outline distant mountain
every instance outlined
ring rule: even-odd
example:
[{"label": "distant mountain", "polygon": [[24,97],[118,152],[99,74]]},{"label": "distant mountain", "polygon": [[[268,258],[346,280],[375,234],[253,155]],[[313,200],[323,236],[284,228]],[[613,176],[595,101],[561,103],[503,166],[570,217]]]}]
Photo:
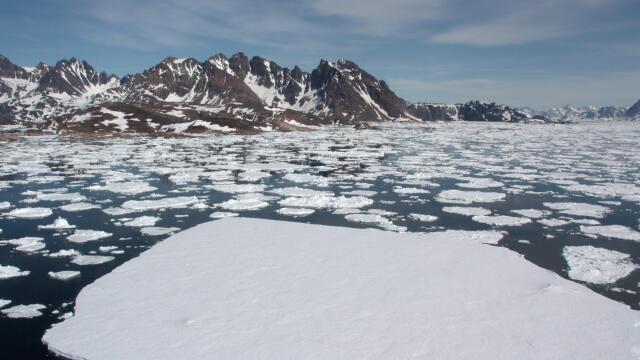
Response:
[{"label": "distant mountain", "polygon": [[628,118],[636,120],[640,120],[640,100],[639,100],[625,111],[625,116]]},{"label": "distant mountain", "polygon": [[637,108],[635,111],[630,108],[622,107],[606,106],[598,108],[593,106],[572,106],[568,105],[554,108],[536,113],[548,118],[553,121],[560,122],[588,121],[601,120],[626,119],[637,119],[638,112],[640,112],[640,104],[636,103]]},{"label": "distant mountain", "polygon": [[500,105],[492,102],[471,101],[463,104],[443,104],[421,103],[412,103],[409,107],[415,115],[424,121],[453,121],[457,120],[491,122],[547,122],[547,119],[542,116],[508,106],[504,105]]},{"label": "distant mountain", "polygon": [[296,66],[290,69],[258,56],[249,58],[242,52],[229,57],[218,53],[203,62],[191,58],[168,58],[140,73],[128,75],[122,78],[99,71],[86,62],[75,58],[58,61],[53,67],[42,63],[30,68],[17,66],[5,57],[0,56],[0,123],[38,131],[97,133],[132,132],[159,133],[248,132],[279,130],[298,130],[331,124],[360,125],[373,122],[383,122],[453,120],[510,122],[542,122],[547,120],[542,116],[508,106],[476,101],[453,105],[422,103],[409,104],[395,94],[386,82],[377,79],[349,60],[341,59],[336,62],[321,60],[318,66],[309,73]]}]

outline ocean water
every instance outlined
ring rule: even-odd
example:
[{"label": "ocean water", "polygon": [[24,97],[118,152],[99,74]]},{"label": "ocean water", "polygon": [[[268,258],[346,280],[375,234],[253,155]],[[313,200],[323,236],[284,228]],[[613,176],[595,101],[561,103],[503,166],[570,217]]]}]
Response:
[{"label": "ocean water", "polygon": [[[173,139],[140,137],[84,140],[55,137],[32,137],[0,142],[0,266],[19,268],[3,271],[7,278],[0,280],[0,299],[12,301],[0,308],[0,347],[4,359],[53,358],[39,340],[46,328],[73,313],[75,297],[82,288],[176,231],[212,220],[211,215],[226,216],[234,215],[340,226],[377,228],[388,231],[426,232],[452,230],[483,230],[496,232],[499,241],[485,246],[504,246],[523,255],[528,261],[578,282],[611,299],[639,309],[640,253],[640,127],[638,123],[612,122],[565,125],[449,123],[443,124],[386,126],[379,130],[355,130],[336,127],[318,131],[240,136],[231,135]],[[12,306],[42,304],[39,317],[9,318]],[[84,230],[107,232],[104,238],[79,243],[76,238]],[[52,279],[49,272],[80,271],[80,275],[69,280]],[[42,229],[58,218],[64,218],[74,229]],[[87,255],[101,256],[104,263],[89,265],[76,264]],[[85,203],[84,209],[70,212],[69,204]],[[12,270],[21,271],[21,276],[8,277]],[[75,250],[65,257],[59,250]]]}]

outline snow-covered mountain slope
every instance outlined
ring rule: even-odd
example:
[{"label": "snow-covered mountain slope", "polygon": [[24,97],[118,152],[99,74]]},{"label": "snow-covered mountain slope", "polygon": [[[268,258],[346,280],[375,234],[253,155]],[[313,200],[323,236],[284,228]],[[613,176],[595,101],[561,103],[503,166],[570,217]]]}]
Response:
[{"label": "snow-covered mountain slope", "polygon": [[567,106],[557,107],[544,111],[537,112],[538,114],[557,122],[569,122],[591,120],[606,120],[632,118],[632,116],[627,116],[627,108],[623,107],[606,106],[600,108],[592,106],[575,106],[565,105]]},{"label": "snow-covered mountain slope", "polygon": [[[406,103],[392,92],[384,81],[380,81],[350,61],[342,59],[335,63],[323,60],[311,73],[304,72],[297,66],[290,70],[261,57],[249,58],[241,52],[228,58],[220,53],[202,62],[192,58],[177,59],[170,57],[141,73],[126,76],[121,79],[96,70],[86,62],[76,59],[62,60],[50,68],[43,64],[31,69],[16,66],[3,56],[0,60],[0,121],[41,129],[87,131],[133,131],[166,132],[211,130],[226,126],[249,131],[279,130],[292,130],[333,123],[354,124],[366,122],[418,120],[409,110]],[[151,124],[148,126],[114,126],[114,114],[123,111],[126,119]],[[197,124],[195,128],[184,123]]]}]

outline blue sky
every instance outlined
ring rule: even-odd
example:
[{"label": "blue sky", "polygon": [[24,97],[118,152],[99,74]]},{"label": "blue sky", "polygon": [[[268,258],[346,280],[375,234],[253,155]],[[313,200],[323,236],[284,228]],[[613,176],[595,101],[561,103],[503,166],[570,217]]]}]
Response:
[{"label": "blue sky", "polygon": [[488,100],[515,105],[526,105],[541,109],[566,104],[583,104],[629,106],[640,97],[640,0],[498,0],[477,1],[463,0],[300,0],[296,1],[220,0],[35,0],[31,1],[4,1],[0,15],[0,52],[20,65],[29,66],[41,61],[51,64],[62,58],[84,58],[98,69],[122,75],[140,71],[157,63],[166,56],[191,57],[201,60],[220,52],[230,55],[239,51],[268,58],[288,67],[297,65],[310,72],[321,58],[332,60],[344,57],[352,60],[377,77],[386,80],[399,95],[410,101],[459,102],[475,99]]}]

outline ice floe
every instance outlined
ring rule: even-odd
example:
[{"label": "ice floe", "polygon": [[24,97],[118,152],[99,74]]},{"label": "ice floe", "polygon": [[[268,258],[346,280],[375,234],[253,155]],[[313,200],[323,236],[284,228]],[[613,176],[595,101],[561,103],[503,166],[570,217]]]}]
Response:
[{"label": "ice floe", "polygon": [[69,222],[65,219],[61,217],[57,217],[52,224],[46,225],[39,225],[38,227],[39,229],[60,230],[64,230],[73,229],[77,226],[69,224]]},{"label": "ice floe", "polygon": [[133,227],[145,227],[154,226],[160,219],[159,217],[151,216],[142,216],[132,220],[124,222],[123,224],[124,226]]},{"label": "ice floe", "polygon": [[315,211],[314,209],[302,208],[288,208],[284,207],[286,208],[281,208],[276,210],[276,212],[282,215],[297,217],[301,217],[308,216],[314,213]]},{"label": "ice floe", "polygon": [[73,279],[80,276],[81,273],[78,271],[65,270],[67,271],[49,272],[48,271],[48,276],[53,279],[58,280],[65,281]]},{"label": "ice floe", "polygon": [[34,219],[46,218],[53,214],[51,208],[17,208],[5,214],[7,216],[15,218]]},{"label": "ice floe", "polygon": [[186,197],[181,197],[163,198],[155,200],[128,200],[122,204],[122,208],[128,210],[140,211],[153,210],[165,208],[179,208],[186,207],[198,203],[198,199],[194,196],[190,196]]},{"label": "ice floe", "polygon": [[67,240],[73,243],[84,243],[104,239],[112,236],[112,234],[104,231],[94,230],[75,230],[74,233],[68,236]]},{"label": "ice floe", "polygon": [[439,217],[435,216],[426,214],[413,213],[410,213],[409,216],[411,218],[418,221],[425,222],[433,222],[439,219],[437,218]]},{"label": "ice floe", "polygon": [[483,216],[490,215],[491,211],[487,209],[480,207],[466,207],[452,206],[448,206],[441,209],[445,212],[462,215],[469,216]]},{"label": "ice floe", "polygon": [[[565,358],[567,354],[578,359],[631,358],[638,343],[637,324],[640,318],[637,312],[598,295],[586,288],[533,265],[508,250],[486,246],[473,239],[475,232],[457,231],[423,234],[398,234],[387,232],[238,218],[227,218],[198,226],[173,236],[84,288],[76,300],[76,314],[46,331],[43,340],[55,353],[75,358],[223,358],[235,353],[247,358],[304,356],[312,353],[314,358],[360,358],[365,353],[394,358],[432,357],[445,358],[508,359],[520,356],[527,359]],[[444,273],[448,276],[424,276]]]},{"label": "ice floe", "polygon": [[584,216],[588,217],[601,218],[611,211],[608,207],[593,204],[583,203],[561,202],[553,203],[549,202],[545,202],[543,205],[551,209],[556,210],[563,214],[578,216]]},{"label": "ice floe", "polygon": [[38,317],[44,314],[40,311],[47,308],[46,306],[41,304],[32,304],[28,305],[18,305],[0,310],[6,317],[16,319],[25,319]]},{"label": "ice floe", "polygon": [[587,245],[588,246],[566,246],[563,250],[563,254],[568,266],[568,276],[575,280],[597,284],[609,284],[627,276],[638,267],[632,260],[628,254],[616,251]]},{"label": "ice floe", "polygon": [[602,236],[605,237],[626,240],[640,241],[640,232],[632,229],[628,227],[620,225],[598,225],[594,226],[582,225],[580,227],[580,231],[585,234]]},{"label": "ice floe", "polygon": [[5,279],[7,279],[17,277],[26,276],[30,274],[30,271],[23,271],[17,267],[9,265],[0,265],[0,280]]},{"label": "ice floe", "polygon": [[180,228],[174,227],[144,227],[140,229],[140,231],[143,235],[154,236],[159,236],[164,235],[175,232],[180,230]]},{"label": "ice floe", "polygon": [[135,195],[150,192],[157,190],[157,188],[148,184],[144,182],[135,181],[133,182],[110,182],[104,185],[94,185],[87,188],[88,190],[97,191],[107,191],[119,194],[130,195]]},{"label": "ice floe", "polygon": [[526,224],[531,222],[531,219],[524,217],[517,217],[502,215],[480,215],[478,216],[473,216],[472,219],[474,221],[485,224],[499,226],[518,226]]},{"label": "ice floe", "polygon": [[93,265],[97,265],[105,263],[111,261],[116,258],[112,256],[94,255],[77,255],[70,261],[74,264],[82,266]]},{"label": "ice floe", "polygon": [[443,203],[467,204],[476,203],[489,203],[503,200],[507,196],[503,193],[493,192],[471,191],[453,190],[446,190],[441,192],[436,196],[436,200]]}]

